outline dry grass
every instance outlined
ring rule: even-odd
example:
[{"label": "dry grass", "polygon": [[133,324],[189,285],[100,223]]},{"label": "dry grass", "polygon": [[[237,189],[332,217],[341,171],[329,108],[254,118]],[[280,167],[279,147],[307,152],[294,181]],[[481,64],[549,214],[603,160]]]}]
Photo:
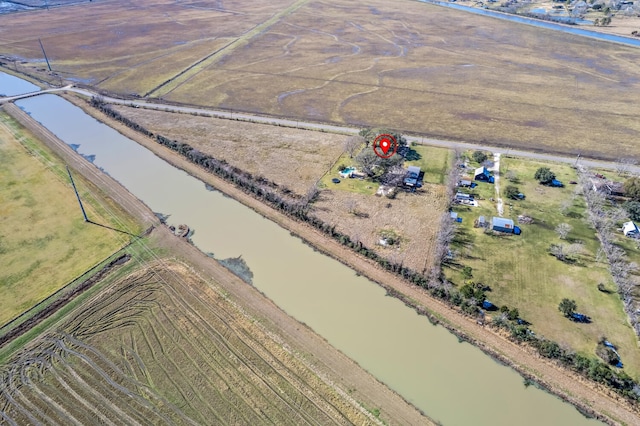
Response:
[{"label": "dry grass", "polygon": [[[372,424],[372,420],[356,405],[339,395],[334,387],[321,379],[275,335],[271,335],[238,307],[180,264],[162,262],[132,273],[83,306],[64,325],[40,339],[4,370],[2,375],[0,405],[4,415],[21,424],[37,421],[65,424],[72,418],[83,424],[104,423],[248,424]],[[35,374],[40,380],[29,380]]]},{"label": "dry grass", "polygon": [[4,15],[0,15],[0,51],[36,64],[22,64],[19,69],[33,70],[36,66],[42,68],[44,63],[38,40],[41,39],[55,72],[65,78],[71,78],[117,92],[143,94],[194,63],[211,54],[266,20],[278,11],[289,6],[293,1],[280,0],[258,3],[247,0],[234,1],[230,8],[218,2],[154,0],[130,1],[117,0],[80,3],[72,6]]},{"label": "dry grass", "polygon": [[[59,160],[37,144],[34,137],[3,113],[0,117],[0,209],[0,262],[0,298],[2,305],[0,312],[0,326],[44,299],[126,243],[129,239],[122,234],[97,226],[85,223],[63,166]],[[120,226],[111,220],[123,220],[130,226],[130,221],[124,214],[109,206],[110,211],[104,211],[104,200],[93,199],[86,191],[90,186],[79,176],[75,176],[76,183],[83,197],[87,213],[93,221],[110,226]],[[37,155],[30,155],[24,146]],[[117,213],[118,218],[109,214]]]},{"label": "dry grass", "polygon": [[[425,184],[422,191],[411,194],[399,193],[395,199],[338,190],[323,190],[314,205],[313,214],[327,222],[336,224],[336,230],[349,235],[352,240],[361,242],[366,246],[373,249],[391,261],[400,263],[420,272],[427,270],[433,262],[434,241],[438,230],[440,218],[446,209],[447,203],[444,196],[444,189],[441,185]],[[401,240],[399,246],[379,246],[380,233],[386,230],[395,233]],[[349,212],[355,206],[355,212],[367,217],[363,217]]]},{"label": "dry grass", "polygon": [[315,1],[286,18],[246,47],[203,71],[168,95],[170,100],[293,117],[390,127],[437,136],[524,148],[597,156],[615,157],[625,154],[640,158],[635,142],[640,135],[640,125],[634,118],[640,111],[635,95],[640,89],[640,50],[412,2],[370,2],[365,5],[344,1],[334,2]]},{"label": "dry grass", "polygon": [[187,143],[196,148],[217,158],[226,160],[232,165],[256,175],[261,175],[272,181],[285,186],[300,195],[304,195],[322,176],[342,153],[346,136],[260,124],[195,116],[183,114],[112,106],[117,111],[155,133]]},{"label": "dry grass", "polygon": [[[172,101],[293,117],[359,125],[384,126],[439,137],[466,140],[520,148],[599,157],[640,156],[636,143],[640,135],[640,105],[635,97],[640,90],[640,50],[410,1],[373,1],[366,4],[345,1],[311,1],[294,11],[302,2],[234,2],[233,12],[198,3],[145,0],[132,4],[119,1],[90,3],[45,11],[0,16],[0,45],[7,54],[41,61],[33,66],[43,67],[37,37],[41,37],[57,71],[63,76],[84,79],[99,87],[122,93],[144,93],[184,70],[191,70],[157,93]],[[227,43],[234,42],[228,53],[217,54],[194,68],[189,67]],[[41,29],[37,36],[30,29],[34,27]],[[259,35],[253,28],[265,28]]]}]

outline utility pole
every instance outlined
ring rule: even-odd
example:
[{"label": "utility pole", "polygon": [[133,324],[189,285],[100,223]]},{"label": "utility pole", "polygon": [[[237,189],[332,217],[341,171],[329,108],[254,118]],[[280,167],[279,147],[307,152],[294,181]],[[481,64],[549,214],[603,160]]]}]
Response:
[{"label": "utility pole", "polygon": [[46,62],[49,70],[51,72],[52,70],[45,51],[42,43],[40,39],[40,37],[38,40],[40,45]]},{"label": "utility pole", "polygon": [[580,152],[577,156],[574,166],[575,167],[577,167],[578,162],[581,156],[581,154]]},{"label": "utility pole", "polygon": [[67,164],[66,168],[71,182],[78,201],[84,217],[84,222],[89,222],[89,221],[82,203],[81,199],[77,190],[68,165]]}]

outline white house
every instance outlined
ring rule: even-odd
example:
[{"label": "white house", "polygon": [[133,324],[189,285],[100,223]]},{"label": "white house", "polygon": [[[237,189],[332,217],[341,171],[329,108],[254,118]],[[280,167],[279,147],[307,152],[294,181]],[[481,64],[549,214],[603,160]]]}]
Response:
[{"label": "white house", "polygon": [[630,221],[625,223],[624,222],[622,230],[624,235],[627,236],[637,236],[640,232],[640,231],[637,226],[633,221]]}]

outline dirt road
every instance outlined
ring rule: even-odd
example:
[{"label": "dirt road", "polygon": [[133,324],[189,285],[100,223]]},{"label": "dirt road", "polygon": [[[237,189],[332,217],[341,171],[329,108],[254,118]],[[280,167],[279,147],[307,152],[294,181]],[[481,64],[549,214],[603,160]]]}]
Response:
[{"label": "dirt road", "polygon": [[[129,100],[100,95],[104,101],[109,103],[142,108],[176,112],[258,123],[311,130],[349,135],[355,135],[361,130],[357,127],[337,126],[332,124],[291,120],[283,118],[250,114],[239,112],[192,107],[137,100]],[[568,156],[558,153],[545,153],[537,151],[526,151],[483,144],[474,144],[461,141],[444,140],[412,135],[404,135],[409,143],[436,146],[461,150],[483,150],[513,156],[548,162],[557,162],[578,165],[590,168],[600,168],[614,170],[620,165],[616,162],[605,159],[587,158],[580,155],[574,156]],[[90,90],[67,86],[63,88],[49,89],[41,93],[64,92],[70,92],[89,97],[96,96],[100,94]],[[0,98],[0,104],[7,102],[37,95],[31,92],[30,94]],[[625,169],[629,172],[640,175],[640,165],[626,164]]]},{"label": "dirt road", "polygon": [[[370,260],[359,255],[306,224],[294,220],[278,212],[223,180],[209,173],[166,148],[92,109],[85,106],[86,111],[152,151],[159,157],[228,195],[298,236],[322,252],[336,259],[389,290],[403,294],[406,300],[420,312],[430,312],[448,328],[465,337],[484,351],[508,364],[527,377],[532,377],[559,396],[586,411],[600,413],[600,417],[612,424],[640,424],[640,412],[626,403],[618,396],[606,389],[582,378],[551,361],[540,357],[533,349],[518,345],[492,330],[479,325],[472,319],[466,317],[428,294],[424,289],[409,284],[395,275],[382,269]],[[82,105],[82,101],[76,100],[77,105]],[[259,308],[259,302],[254,308]]]}]

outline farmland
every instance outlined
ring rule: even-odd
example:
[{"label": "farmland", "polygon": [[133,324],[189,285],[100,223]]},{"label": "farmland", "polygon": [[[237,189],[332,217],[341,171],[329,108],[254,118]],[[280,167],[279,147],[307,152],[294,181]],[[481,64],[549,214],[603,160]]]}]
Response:
[{"label": "farmland", "polygon": [[[637,349],[637,338],[628,320],[606,264],[596,256],[599,244],[594,230],[587,220],[586,207],[582,196],[574,193],[577,187],[569,184],[563,188],[553,188],[539,185],[533,178],[537,167],[549,166],[562,182],[577,181],[576,171],[568,166],[557,164],[550,165],[503,156],[500,163],[501,177],[500,181],[501,195],[505,201],[504,216],[515,220],[519,214],[533,218],[532,224],[521,224],[522,236],[485,234],[481,228],[474,228],[474,221],[481,215],[490,218],[497,215],[495,204],[488,199],[496,197],[494,185],[481,183],[473,190],[480,199],[478,207],[455,207],[462,218],[454,248],[460,253],[455,266],[446,270],[448,275],[455,284],[463,284],[462,266],[472,267],[472,281],[483,283],[491,288],[486,297],[497,306],[507,305],[518,309],[522,318],[531,323],[531,329],[543,336],[584,354],[593,355],[598,341],[603,336],[616,343],[628,374],[636,378],[640,377],[640,354]],[[579,311],[591,317],[591,323],[580,323],[567,320],[558,309],[558,304],[564,298],[576,300]],[[581,248],[573,261],[562,262],[549,254],[550,244],[562,244],[566,247],[578,243]],[[505,185],[516,185],[526,196],[525,200],[508,200],[504,194]],[[561,240],[554,229],[561,223],[567,223],[572,228],[565,240]],[[602,282],[609,291],[600,291],[597,286]],[[511,173],[514,184],[504,177]]]},{"label": "farmland", "polygon": [[270,2],[234,2],[233,9],[205,8],[195,3],[145,0],[133,6],[125,2],[97,2],[45,11],[0,16],[0,44],[7,56],[29,59],[14,66],[20,71],[34,72],[43,65],[37,39],[24,22],[37,26],[59,78],[67,78],[113,92],[153,96],[171,101],[320,121],[390,127],[406,132],[516,148],[615,159],[622,155],[640,158],[635,142],[640,134],[640,126],[634,118],[640,111],[634,96],[640,83],[640,53],[636,49],[408,1],[385,2],[376,0],[365,5],[346,1]]},{"label": "farmland", "polygon": [[218,159],[225,160],[234,166],[258,176],[262,176],[280,185],[287,187],[299,195],[305,195],[342,153],[346,136],[259,124],[165,112],[130,108],[121,106],[112,106],[119,113],[153,132],[188,144],[197,149]]},{"label": "farmland", "polygon": [[[3,307],[0,313],[0,326],[50,295],[119,248],[129,240],[129,236],[98,226],[85,223],[65,170],[60,160],[39,144],[31,134],[2,112],[0,116],[0,182],[0,242],[0,264],[4,265],[0,272],[0,299]],[[76,183],[83,198],[88,215],[94,222],[136,232],[138,227],[131,218],[116,206],[99,195],[99,191],[80,176],[76,176]]]},{"label": "farmland", "polygon": [[71,419],[83,423],[93,423],[96,419],[108,423],[148,422],[242,424],[297,424],[304,422],[327,424],[375,423],[365,410],[340,395],[330,383],[323,380],[276,336],[271,334],[220,293],[192,272],[182,263],[159,261],[139,268],[112,285],[74,312],[62,326],[40,338],[3,370],[0,408],[18,423],[39,421],[65,423]]}]

